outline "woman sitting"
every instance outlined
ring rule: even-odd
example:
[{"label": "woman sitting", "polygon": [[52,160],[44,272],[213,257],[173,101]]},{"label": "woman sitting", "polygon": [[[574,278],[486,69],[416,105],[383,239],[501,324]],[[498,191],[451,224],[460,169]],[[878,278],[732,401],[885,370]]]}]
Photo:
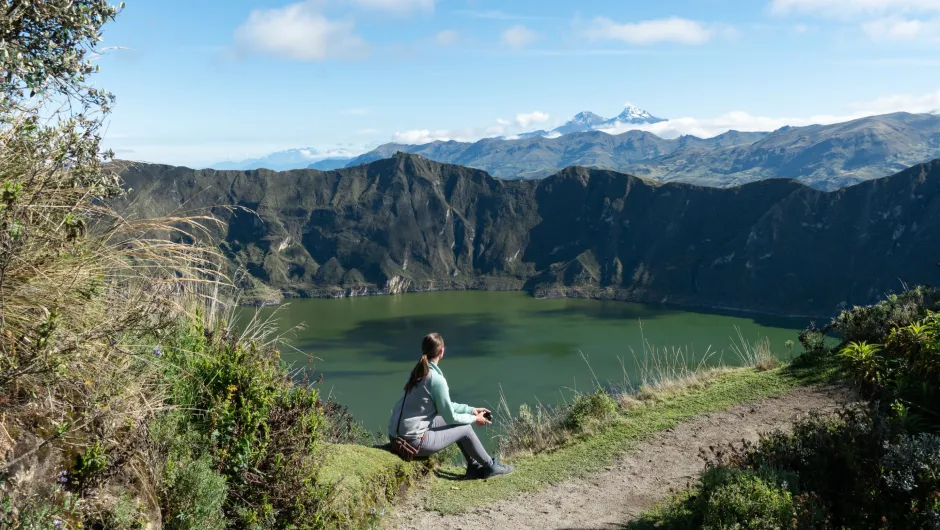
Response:
[{"label": "woman sitting", "polygon": [[422,357],[412,371],[401,398],[396,403],[390,419],[388,434],[393,444],[397,437],[403,438],[413,447],[417,449],[417,456],[424,457],[439,452],[452,444],[457,443],[467,462],[466,478],[488,478],[509,474],[514,467],[501,464],[487,453],[472,427],[474,423],[481,426],[489,424],[492,416],[489,410],[451,402],[447,382],[438,366],[445,353],[444,341],[438,333],[432,333],[424,337],[422,344]]}]

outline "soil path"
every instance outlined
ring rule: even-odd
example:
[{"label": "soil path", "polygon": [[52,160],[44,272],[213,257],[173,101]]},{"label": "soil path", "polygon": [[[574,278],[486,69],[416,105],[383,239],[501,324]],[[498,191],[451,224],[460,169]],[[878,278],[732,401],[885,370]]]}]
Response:
[{"label": "soil path", "polygon": [[602,472],[580,479],[575,479],[554,485],[540,492],[522,495],[467,513],[454,516],[443,516],[420,508],[420,493],[407,505],[386,517],[383,526],[387,528],[422,530],[439,529],[493,530],[546,529],[617,529],[668,496],[672,490],[686,488],[704,467],[704,461],[699,457],[700,449],[715,445],[733,443],[740,444],[742,439],[755,441],[760,433],[789,427],[793,420],[813,410],[830,411],[851,400],[849,395],[844,389],[828,388],[798,388],[786,394],[695,418],[669,430],[657,434]]}]

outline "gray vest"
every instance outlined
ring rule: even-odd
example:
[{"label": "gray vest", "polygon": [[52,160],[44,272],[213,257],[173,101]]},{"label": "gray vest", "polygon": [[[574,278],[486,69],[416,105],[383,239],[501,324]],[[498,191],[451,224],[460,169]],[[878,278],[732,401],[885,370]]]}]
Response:
[{"label": "gray vest", "polygon": [[[404,392],[392,409],[388,427],[388,434],[391,439],[401,436],[410,440],[416,440],[422,437],[437,414],[437,409],[430,392],[430,385],[433,377],[440,377],[432,368],[428,376],[419,381],[415,387],[406,394]],[[404,399],[404,407],[401,406]]]}]

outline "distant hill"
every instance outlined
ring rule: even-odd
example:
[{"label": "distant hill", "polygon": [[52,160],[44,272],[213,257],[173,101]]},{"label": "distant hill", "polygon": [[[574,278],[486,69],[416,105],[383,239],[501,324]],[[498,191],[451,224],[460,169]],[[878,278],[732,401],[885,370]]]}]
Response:
[{"label": "distant hill", "polygon": [[323,170],[323,171],[343,168],[353,158],[349,157],[336,157],[334,158],[327,158],[316,162],[307,166],[307,168],[312,169]]},{"label": "distant hill", "polygon": [[421,145],[387,144],[351,160],[346,167],[374,161],[401,151],[417,154],[437,161],[464,165],[484,170],[504,179],[543,178],[571,165],[622,171],[666,182],[675,181],[722,187],[769,178],[792,178],[818,189],[830,190],[894,173],[912,165],[940,157],[940,115],[897,113],[863,118],[839,124],[783,128],[771,133],[729,132],[706,140],[688,135],[668,141],[650,133],[634,130],[613,136],[597,131],[571,133],[555,138],[536,137],[514,140],[486,139],[471,143],[437,142]]},{"label": "distant hill", "polygon": [[327,170],[341,167],[350,160],[351,156],[343,157],[331,156],[311,147],[304,148],[290,149],[269,154],[262,157],[234,162],[230,161],[213,164],[210,168],[220,170],[240,170],[267,169],[278,171],[306,168],[323,169]]},{"label": "distant hill", "polygon": [[161,165],[124,164],[122,177],[135,190],[128,199],[140,215],[162,214],[181,208],[241,205],[256,212],[217,210],[225,225],[215,228],[224,255],[248,272],[246,283],[261,282],[287,296],[337,296],[445,289],[526,289],[539,296],[582,296],[796,314],[831,315],[843,304],[865,304],[903,285],[935,282],[940,244],[940,160],[918,165],[889,177],[874,179],[829,193],[787,179],[773,179],[727,188],[702,187],[679,183],[664,184],[608,170],[569,168],[542,180],[500,180],[478,170],[404,154],[365,165],[334,171],[297,170],[288,172],[195,170]]},{"label": "distant hill", "polygon": [[625,168],[628,172],[662,181],[696,182],[705,185],[732,185],[768,178],[793,178],[817,188],[830,190],[895,173],[913,165],[940,157],[940,115],[897,113],[871,117],[826,126],[784,127],[750,145],[732,145],[714,149],[690,148],[676,151],[654,160]]}]

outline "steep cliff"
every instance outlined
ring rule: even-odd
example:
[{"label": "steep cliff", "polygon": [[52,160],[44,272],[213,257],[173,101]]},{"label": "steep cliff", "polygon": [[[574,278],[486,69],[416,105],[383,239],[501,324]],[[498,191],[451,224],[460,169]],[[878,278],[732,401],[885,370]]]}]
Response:
[{"label": "steep cliff", "polygon": [[226,256],[249,273],[247,283],[259,282],[288,296],[337,296],[437,289],[526,289],[543,296],[584,296],[827,316],[841,305],[867,303],[909,284],[930,282],[940,273],[934,265],[940,258],[940,161],[919,165],[897,174],[828,193],[789,180],[772,179],[730,188],[711,188],[675,183],[663,184],[611,171],[571,167],[539,181],[503,181],[476,169],[433,162],[416,155],[402,155],[339,171],[217,171],[128,163],[122,173],[132,192],[133,207],[144,214],[236,204],[253,212],[216,210],[226,225],[217,233]]}]

